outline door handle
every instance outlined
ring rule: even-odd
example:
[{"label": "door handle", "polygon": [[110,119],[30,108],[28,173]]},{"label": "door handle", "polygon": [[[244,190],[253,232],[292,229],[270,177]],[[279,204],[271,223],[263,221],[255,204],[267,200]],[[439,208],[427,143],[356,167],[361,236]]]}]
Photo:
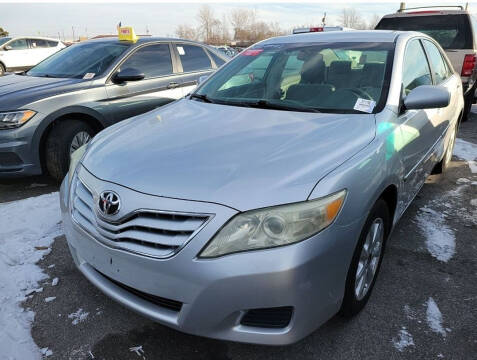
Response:
[{"label": "door handle", "polygon": [[173,89],[178,87],[179,85],[179,83],[175,82],[170,82],[167,86],[168,89]]}]

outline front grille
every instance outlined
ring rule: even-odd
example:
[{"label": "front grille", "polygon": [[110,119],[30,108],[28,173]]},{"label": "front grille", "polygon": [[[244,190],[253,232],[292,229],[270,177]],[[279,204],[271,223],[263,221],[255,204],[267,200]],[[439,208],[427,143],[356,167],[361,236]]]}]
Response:
[{"label": "front grille", "polygon": [[179,250],[205,223],[210,218],[206,215],[185,214],[176,212],[144,210],[133,211],[126,215],[116,222],[112,222],[100,217],[96,214],[95,197],[92,191],[76,176],[72,199],[72,215],[75,221],[95,237],[109,245],[118,247],[122,249],[145,255],[157,257],[167,257]]},{"label": "front grille", "polygon": [[163,307],[173,311],[178,312],[181,310],[183,303],[178,301],[165,298],[157,296],[142,292],[136,289],[130,287],[111,278],[96,270],[97,272],[111,282],[136,296],[161,307]]},{"label": "front grille", "polygon": [[257,309],[252,309],[247,311],[240,321],[241,325],[264,328],[282,328],[286,327],[290,323],[293,311],[293,307],[288,306],[286,307],[267,308]]}]

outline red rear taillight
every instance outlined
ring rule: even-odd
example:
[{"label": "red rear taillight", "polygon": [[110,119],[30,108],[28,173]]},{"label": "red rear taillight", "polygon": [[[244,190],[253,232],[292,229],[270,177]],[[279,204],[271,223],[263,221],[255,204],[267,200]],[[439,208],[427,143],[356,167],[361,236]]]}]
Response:
[{"label": "red rear taillight", "polygon": [[476,56],[473,54],[466,54],[464,60],[462,68],[461,75],[462,76],[471,76],[473,72],[476,62]]},{"label": "red rear taillight", "polygon": [[256,56],[263,52],[263,49],[249,49],[241,52],[240,55],[245,56]]},{"label": "red rear taillight", "polygon": [[311,27],[309,31],[312,32],[323,32],[323,27]]}]

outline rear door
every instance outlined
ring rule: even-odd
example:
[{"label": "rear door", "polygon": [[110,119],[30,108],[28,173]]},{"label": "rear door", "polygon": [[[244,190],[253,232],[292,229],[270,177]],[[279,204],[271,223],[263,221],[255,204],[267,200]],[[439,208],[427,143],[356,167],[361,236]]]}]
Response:
[{"label": "rear door", "polygon": [[183,96],[187,95],[194,90],[198,83],[199,78],[202,76],[207,76],[214,72],[214,64],[210,55],[209,55],[204,47],[196,44],[180,43],[174,43],[173,46],[178,65],[178,71],[180,76],[177,79],[178,86],[180,86]]},{"label": "rear door", "polygon": [[171,54],[171,47],[168,42],[148,44],[140,47],[136,50],[122,62],[113,74],[127,68],[134,68],[139,70],[145,74],[145,79],[118,84],[109,79],[106,87],[112,111],[115,117],[119,120],[134,116],[151,110],[182,97],[182,90],[178,87],[175,73],[176,71]]},{"label": "rear door", "polygon": [[31,39],[28,39],[30,46],[31,49],[29,58],[30,60],[29,66],[33,66],[37,64],[49,56],[50,54],[49,44],[47,40],[41,39],[29,38]]}]

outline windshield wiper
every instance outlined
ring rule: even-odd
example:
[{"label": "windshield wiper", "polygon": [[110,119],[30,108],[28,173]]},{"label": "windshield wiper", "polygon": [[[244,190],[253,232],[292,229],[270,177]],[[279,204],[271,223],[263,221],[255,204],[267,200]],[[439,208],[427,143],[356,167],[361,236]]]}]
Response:
[{"label": "windshield wiper", "polygon": [[196,98],[201,100],[207,103],[215,103],[214,101],[210,99],[207,95],[203,94],[198,94],[194,93],[190,95],[190,98]]},{"label": "windshield wiper", "polygon": [[246,106],[261,108],[266,109],[272,109],[289,111],[308,112],[318,113],[322,111],[311,107],[306,107],[290,105],[280,104],[276,103],[263,99],[254,102],[247,102],[239,103],[239,105]]}]

